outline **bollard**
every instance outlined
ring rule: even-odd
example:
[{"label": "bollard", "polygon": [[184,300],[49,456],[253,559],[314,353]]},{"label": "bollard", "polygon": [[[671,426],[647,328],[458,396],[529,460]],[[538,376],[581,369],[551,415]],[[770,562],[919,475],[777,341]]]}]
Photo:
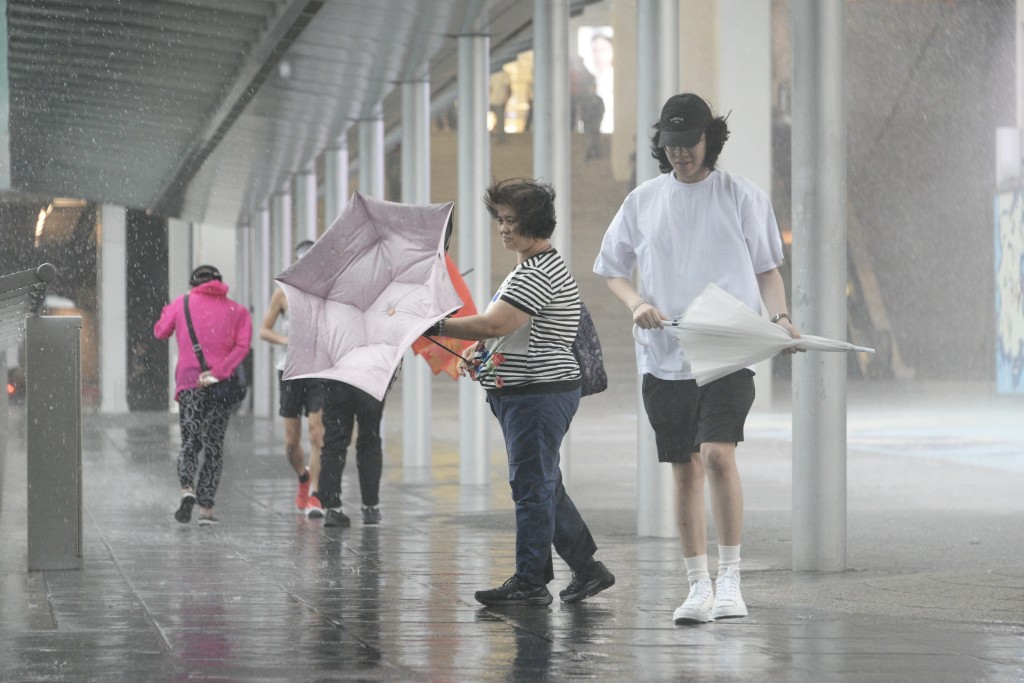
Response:
[{"label": "bollard", "polygon": [[82,467],[80,347],[81,317],[44,317],[26,318],[26,389],[28,509],[27,514],[28,570],[82,569],[83,564],[82,531]]}]

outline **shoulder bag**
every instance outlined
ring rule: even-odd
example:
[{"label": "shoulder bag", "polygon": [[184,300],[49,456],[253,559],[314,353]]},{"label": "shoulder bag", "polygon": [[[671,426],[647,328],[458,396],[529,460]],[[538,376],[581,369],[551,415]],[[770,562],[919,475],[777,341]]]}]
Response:
[{"label": "shoulder bag", "polygon": [[[207,396],[215,403],[228,407],[232,407],[243,401],[247,392],[245,384],[241,381],[238,375],[240,364],[228,379],[218,381],[204,388]],[[193,346],[194,351],[200,363],[201,370],[205,372],[210,370],[198,340],[191,319],[188,302],[189,297],[187,293],[184,297],[184,312],[188,330]]]}]

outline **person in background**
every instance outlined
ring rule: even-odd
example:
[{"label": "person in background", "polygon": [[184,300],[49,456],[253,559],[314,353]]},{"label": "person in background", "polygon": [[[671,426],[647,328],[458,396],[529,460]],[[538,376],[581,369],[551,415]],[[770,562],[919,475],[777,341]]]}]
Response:
[{"label": "person in background", "polygon": [[364,525],[375,525],[381,523],[382,515],[379,504],[379,493],[383,462],[382,440],[380,431],[385,402],[350,384],[335,380],[323,379],[322,383],[324,394],[324,439],[321,454],[320,488],[319,496],[325,510],[325,527],[348,527],[351,523],[349,516],[342,511],[342,478],[355,425],[358,421],[358,435],[356,441],[356,456],[361,496],[361,511]]},{"label": "person in background", "polygon": [[[279,414],[283,419],[285,435],[285,454],[298,479],[298,486],[295,498],[296,509],[311,518],[320,518],[324,516],[323,507],[318,495],[318,485],[324,430],[322,411],[324,398],[321,380],[309,378],[290,380],[282,380],[286,355],[282,353],[276,367],[279,384]],[[277,288],[272,295],[268,308],[263,318],[259,333],[260,339],[275,345],[287,346],[289,328],[287,315],[288,305],[287,298],[282,289]],[[305,414],[310,445],[308,466],[301,444],[302,430],[301,419]],[[314,245],[312,241],[306,240],[295,246],[295,259],[299,259]],[[275,326],[279,318],[283,318],[282,333],[275,331]]]},{"label": "person in background", "polygon": [[[218,520],[214,513],[215,498],[223,468],[223,445],[231,407],[212,401],[205,389],[217,381],[228,379],[247,356],[250,347],[252,326],[250,314],[245,307],[227,297],[228,289],[216,267],[203,265],[194,270],[189,280],[190,292],[176,298],[165,307],[154,327],[154,336],[162,340],[174,335],[178,348],[178,359],[175,374],[175,399],[179,405],[181,446],[176,466],[182,495],[174,518],[183,525],[191,521],[193,506],[199,504],[199,525],[217,524]],[[184,308],[185,296],[188,296],[189,316],[209,370],[202,371],[189,331]],[[199,466],[200,452],[204,456],[201,470]]]},{"label": "person in background", "polygon": [[[745,617],[748,613],[740,588],[740,553],[743,517],[743,495],[735,454],[754,395],[753,368],[745,368],[699,388],[681,347],[669,333],[660,331],[664,321],[677,317],[712,281],[761,315],[762,301],[773,323],[779,324],[793,337],[800,337],[788,314],[784,284],[778,269],[783,260],[782,242],[770,200],[765,192],[743,178],[715,168],[729,132],[725,117],[714,117],[708,104],[697,95],[687,93],[670,97],[664,105],[652,139],[652,152],[663,174],[640,185],[628,195],[607,229],[593,270],[606,278],[610,290],[631,311],[634,323],[645,332],[650,345],[635,345],[645,411],[655,433],[659,462],[671,463],[675,497],[675,510],[689,586],[688,596],[672,616],[675,624],[704,623],[717,619]],[[706,478],[710,484],[711,507],[719,545],[717,579],[712,585],[708,567],[704,490]]]},{"label": "person in background", "polygon": [[572,350],[580,319],[581,303],[578,288],[566,264],[548,240],[556,227],[553,188],[532,180],[513,179],[496,183],[486,191],[485,204],[497,222],[503,246],[516,254],[517,265],[506,278],[483,314],[442,320],[425,333],[477,342],[465,351],[459,374],[471,374],[486,390],[488,402],[503,431],[508,455],[509,477],[516,514],[516,571],[501,587],[475,592],[475,599],[484,605],[501,606],[514,605],[547,606],[553,599],[546,585],[553,579],[552,546],[572,571],[572,580],[559,596],[566,603],[579,602],[612,586],[616,579],[603,563],[594,559],[597,547],[589,529],[563,486],[559,465],[561,443],[578,408],[581,396],[581,371]]},{"label": "person in background", "polygon": [[613,59],[614,53],[612,39],[608,34],[597,32],[591,38],[591,57],[590,62],[596,85],[595,92],[601,99],[604,105],[602,118],[599,127],[600,133],[607,134],[614,132],[614,74]]}]

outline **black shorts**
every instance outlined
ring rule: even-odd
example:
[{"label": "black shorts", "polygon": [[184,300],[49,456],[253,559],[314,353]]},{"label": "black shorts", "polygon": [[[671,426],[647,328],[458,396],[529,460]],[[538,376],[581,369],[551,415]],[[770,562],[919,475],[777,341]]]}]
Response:
[{"label": "black shorts", "polygon": [[280,403],[279,415],[286,418],[297,418],[323,410],[324,397],[321,380],[308,378],[284,381],[282,377],[284,372],[278,371]]},{"label": "black shorts", "polygon": [[701,444],[709,442],[738,443],[744,440],[743,428],[754,399],[753,371],[742,369],[701,387],[697,386],[696,380],[663,380],[648,374],[643,376],[642,393],[645,408],[651,425],[655,433],[659,462],[682,463],[689,462],[692,453],[699,452]]}]

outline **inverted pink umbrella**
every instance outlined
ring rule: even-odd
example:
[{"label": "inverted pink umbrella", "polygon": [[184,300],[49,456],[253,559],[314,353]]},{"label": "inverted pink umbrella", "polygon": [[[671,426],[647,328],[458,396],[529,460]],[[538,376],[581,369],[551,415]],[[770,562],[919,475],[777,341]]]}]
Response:
[{"label": "inverted pink umbrella", "polygon": [[[676,320],[663,322],[678,338],[698,385],[702,386],[742,368],[747,367],[789,348],[803,350],[860,352],[873,353],[874,349],[854,345],[848,342],[805,334],[795,339],[782,327],[768,321],[714,283],[710,283]],[[633,336],[640,345],[647,345],[642,331],[634,325]]]},{"label": "inverted pink umbrella", "polygon": [[339,217],[304,256],[276,278],[287,297],[290,328],[283,378],[323,378],[347,382],[382,400],[406,350],[425,330],[463,305],[448,275],[444,256],[444,240],[454,204],[411,205],[377,200],[355,192]]}]

